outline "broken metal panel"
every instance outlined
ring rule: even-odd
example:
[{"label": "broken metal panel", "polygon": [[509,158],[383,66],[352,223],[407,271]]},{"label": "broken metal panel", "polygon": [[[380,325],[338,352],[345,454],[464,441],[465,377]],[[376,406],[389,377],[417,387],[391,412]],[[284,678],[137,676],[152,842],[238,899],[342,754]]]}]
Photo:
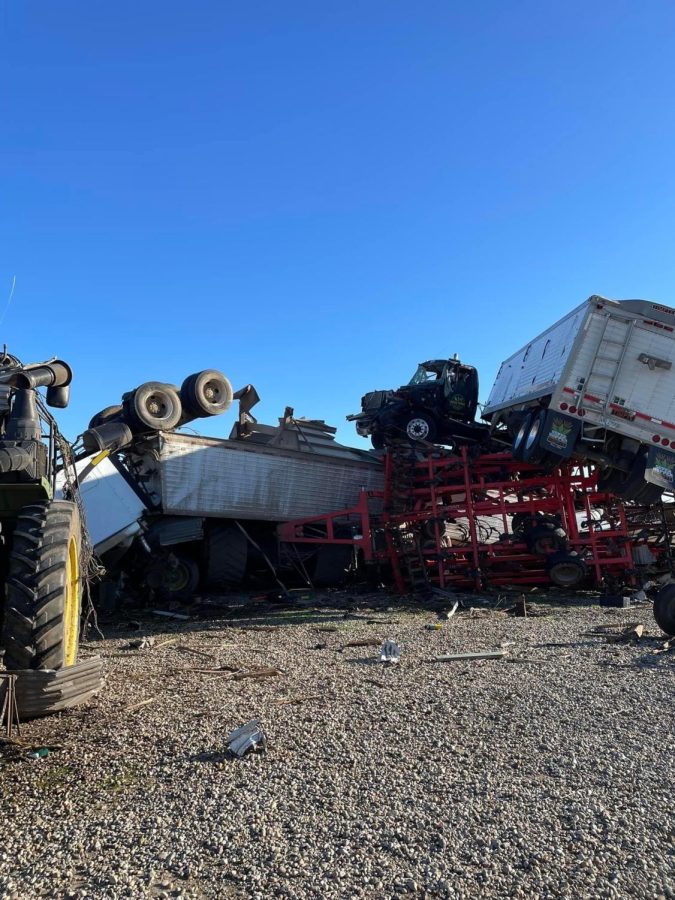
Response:
[{"label": "broken metal panel", "polygon": [[383,470],[377,459],[364,459],[362,454],[342,447],[339,458],[260,444],[166,433],[159,436],[159,461],[155,463],[155,479],[162,498],[162,509],[167,514],[282,521],[330,512],[356,505],[361,489],[380,491],[383,487]]},{"label": "broken metal panel", "polygon": [[160,546],[169,546],[190,541],[201,541],[204,535],[203,524],[203,519],[199,517],[171,517],[167,516],[153,522],[151,528],[152,536],[157,539]]},{"label": "broken metal panel", "polygon": [[250,750],[259,748],[262,750],[266,750],[266,738],[264,733],[260,724],[260,719],[255,718],[244,725],[230,732],[227,738],[228,751],[237,757],[241,757]]}]

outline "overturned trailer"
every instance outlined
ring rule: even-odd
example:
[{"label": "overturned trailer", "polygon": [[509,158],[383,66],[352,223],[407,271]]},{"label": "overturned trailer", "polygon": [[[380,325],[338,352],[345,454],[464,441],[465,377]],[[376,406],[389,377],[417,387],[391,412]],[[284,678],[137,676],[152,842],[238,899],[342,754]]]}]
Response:
[{"label": "overturned trailer", "polygon": [[201,587],[210,591],[237,586],[248,574],[293,562],[305,569],[315,583],[334,581],[348,564],[350,546],[296,547],[278,541],[277,524],[291,520],[354,506],[362,492],[383,489],[383,464],[376,455],[341,445],[334,439],[335,430],[320,421],[295,419],[289,409],[276,427],[256,424],[250,416],[235,426],[229,440],[168,431],[137,438],[131,445],[99,461],[95,454],[80,462],[81,489],[96,550],[109,568],[122,570],[134,583],[148,586],[166,597],[183,598]]}]

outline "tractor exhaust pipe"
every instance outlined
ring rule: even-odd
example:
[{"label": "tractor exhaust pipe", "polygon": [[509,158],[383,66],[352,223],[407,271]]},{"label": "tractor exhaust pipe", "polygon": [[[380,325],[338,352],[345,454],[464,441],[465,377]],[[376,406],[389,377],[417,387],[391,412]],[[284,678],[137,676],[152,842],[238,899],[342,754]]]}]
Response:
[{"label": "tractor exhaust pipe", "polygon": [[72,370],[63,360],[55,360],[49,363],[26,367],[22,371],[15,374],[10,382],[19,389],[34,389],[40,387],[48,387],[61,388],[69,385],[72,379]]},{"label": "tractor exhaust pipe", "polygon": [[37,410],[35,393],[30,389],[16,389],[11,411],[8,417],[5,435],[7,439],[14,441],[41,441],[41,426]]}]

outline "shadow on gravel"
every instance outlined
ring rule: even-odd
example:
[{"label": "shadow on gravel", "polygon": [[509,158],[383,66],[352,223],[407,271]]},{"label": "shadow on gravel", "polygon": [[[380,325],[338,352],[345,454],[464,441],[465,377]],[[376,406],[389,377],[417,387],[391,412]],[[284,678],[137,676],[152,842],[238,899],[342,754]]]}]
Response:
[{"label": "shadow on gravel", "polygon": [[194,754],[187,757],[187,761],[191,762],[206,763],[222,763],[231,758],[230,754],[225,751],[204,751],[197,754]]}]

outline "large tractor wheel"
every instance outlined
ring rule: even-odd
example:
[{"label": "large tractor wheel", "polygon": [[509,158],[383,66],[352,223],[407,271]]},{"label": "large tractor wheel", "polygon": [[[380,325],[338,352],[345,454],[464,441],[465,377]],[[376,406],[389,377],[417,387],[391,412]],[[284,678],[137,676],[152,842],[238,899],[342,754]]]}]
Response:
[{"label": "large tractor wheel", "polygon": [[230,588],[239,584],[243,579],[246,572],[248,553],[248,544],[245,534],[232,522],[211,522],[206,533],[204,581],[207,587],[213,589]]},{"label": "large tractor wheel", "polygon": [[10,552],[7,591],[2,630],[2,645],[6,651],[4,661],[7,669],[58,669],[76,664],[78,650],[82,588],[80,569],[81,529],[79,512],[75,504],[65,501],[46,501],[33,504],[22,509],[17,519]]}]

